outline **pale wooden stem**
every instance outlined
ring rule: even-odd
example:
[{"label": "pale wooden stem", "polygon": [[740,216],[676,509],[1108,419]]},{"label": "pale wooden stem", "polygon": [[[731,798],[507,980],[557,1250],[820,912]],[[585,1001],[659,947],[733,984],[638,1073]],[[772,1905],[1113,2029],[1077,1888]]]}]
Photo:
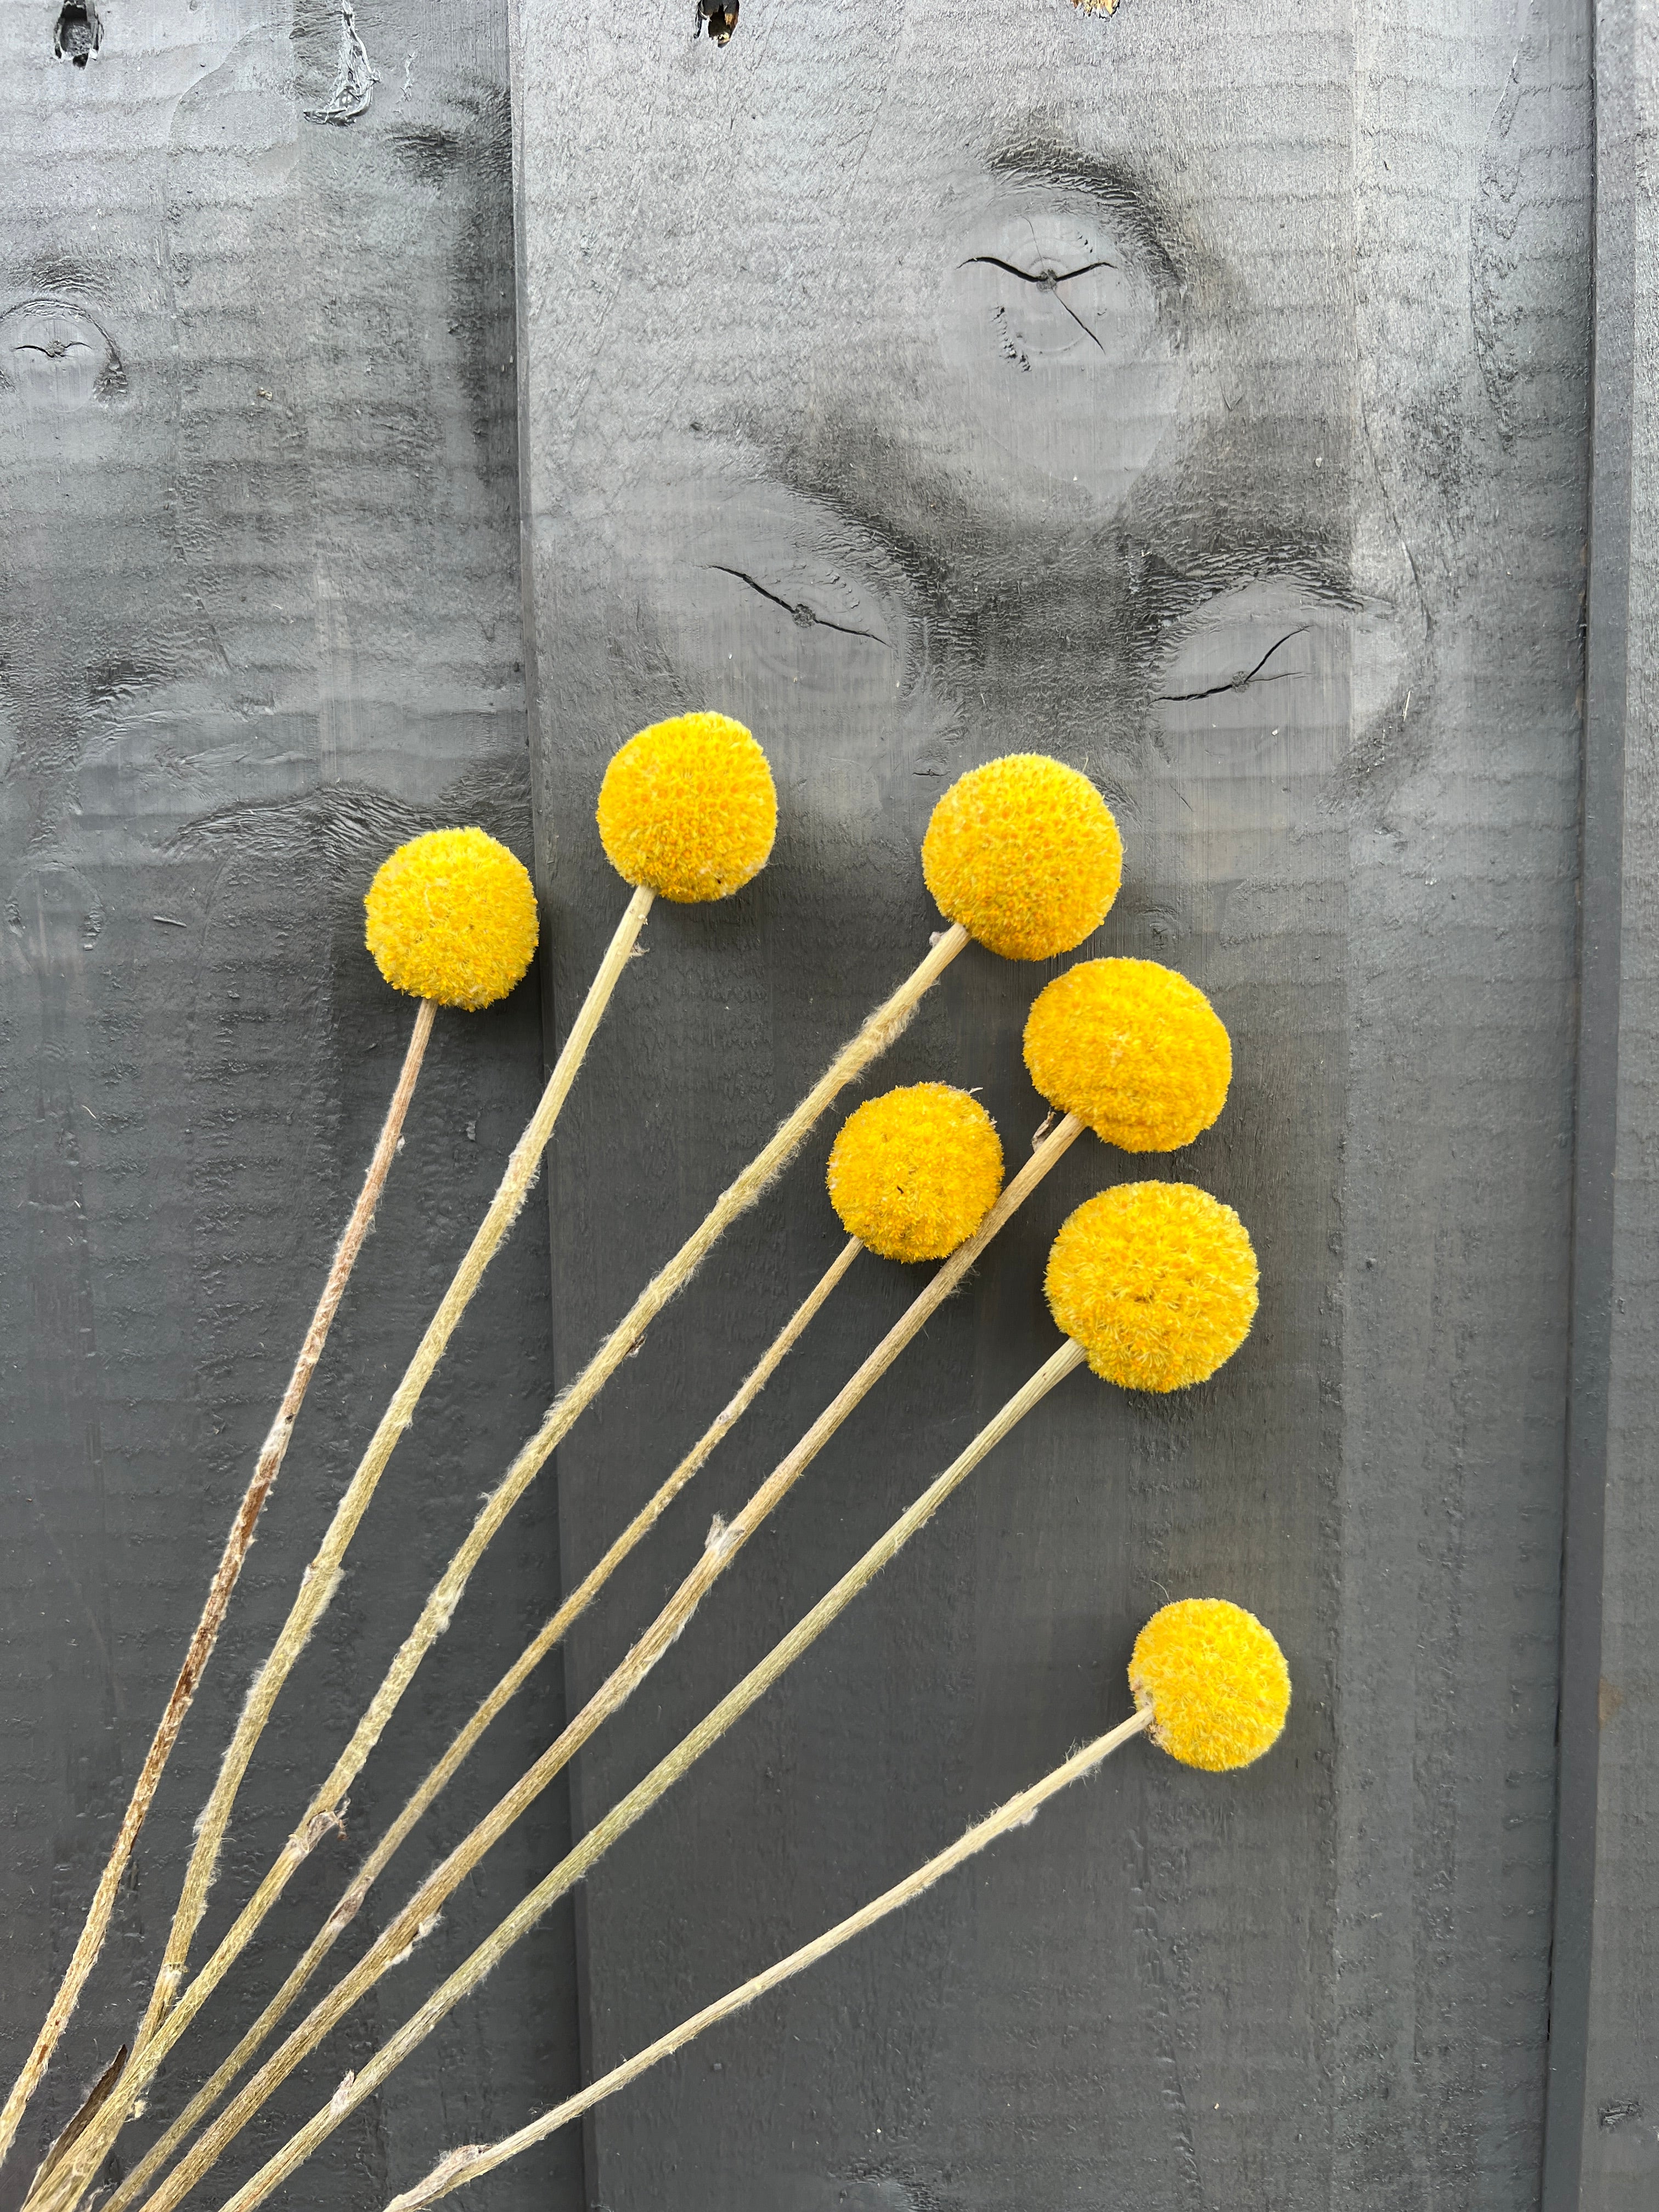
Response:
[{"label": "pale wooden stem", "polygon": [[[474,1292],[532,1188],[554,1126],[651,908],[653,895],[642,888],[633,894],[529,1124],[517,1145],[483,1221],[408,1366],[309,1565],[272,1651],[253,1682],[202,1818],[162,1961],[120,2088],[52,2181],[51,2195],[27,2200],[24,2212],[68,2212],[96,2171],[124,2121],[196,2007],[175,2004],[191,1942],[201,1918],[238,1789],[277,1696],[337,1585],[344,1554],[387,1463]],[[308,1815],[283,1855],[290,1872],[339,1818],[337,1793]],[[246,1911],[236,1928],[252,1933]]]},{"label": "pale wooden stem", "polygon": [[477,1709],[392,1824],[281,1989],[228,2057],[102,2206],[102,2212],[125,2212],[225,2094],[304,1990],[340,1935],[351,1924],[374,1884],[501,1711],[596,1598],[606,1582],[735,1425],[824,1304],[863,1246],[852,1237],[793,1313],[732,1398],[645,1506],[557,1609]]},{"label": "pale wooden stem", "polygon": [[[447,1626],[473,1570],[511,1510],[552,1452],[645,1334],[652,1321],[686,1284],[729,1224],[752,1206],[787,1164],[832,1100],[888,1048],[908,1024],[922,997],[969,939],[959,924],[940,935],[908,978],[870,1017],[769,1142],[720,1197],[702,1223],[645,1289],[518,1455],[435,1586],[343,1752],[259,1889],[164,2022],[150,2029],[150,2074],[242,1949],[316,1842],[338,1823],[345,1790],[367,1759],[423,1658]],[[55,2203],[26,2206],[23,2212],[69,2212]]]},{"label": "pale wooden stem", "polygon": [[239,1506],[185,1656],[151,1741],[68,1968],[30,2053],[0,2112],[0,2163],[4,2160],[30,2098],[46,2072],[106,1939],[120,1884],[159,1784],[217,1638],[266,1499],[276,1483],[301,1407],[399,1147],[402,1129],[431,1033],[436,1006],[423,1000],[417,1009],[409,1044],[360,1192],[337,1249],[278,1409]]},{"label": "pale wooden stem", "polygon": [[[726,1698],[549,1874],[364,2068],[344,2080],[334,2097],[222,2209],[222,2212],[248,2212],[301,2164],[348,2112],[362,2101],[603,1855],[779,1678],[927,1521],[965,1477],[1041,1399],[1083,1360],[1082,1352],[1068,1340],[978,1434],[957,1458]],[[477,1841],[495,1820],[493,1814],[446,1862],[350,1973],[277,2052],[144,2206],[143,2212],[171,2212],[267,2096],[367,1987],[416,1939],[437,1907],[489,1846]],[[495,1809],[523,1810],[527,1786],[548,1763],[550,1752]]]},{"label": "pale wooden stem", "polygon": [[1150,1726],[1153,1710],[1149,1705],[1082,1749],[964,1833],[963,1837],[854,1914],[694,2014],[546,2114],[492,2145],[465,2145],[447,2154],[420,2183],[392,2201],[385,2212],[416,2212],[513,2159],[623,2088],[707,2031],[758,2000],[906,1905],[1006,1833],[1030,1822],[1051,1797],[1096,1771],[1112,1753]]}]

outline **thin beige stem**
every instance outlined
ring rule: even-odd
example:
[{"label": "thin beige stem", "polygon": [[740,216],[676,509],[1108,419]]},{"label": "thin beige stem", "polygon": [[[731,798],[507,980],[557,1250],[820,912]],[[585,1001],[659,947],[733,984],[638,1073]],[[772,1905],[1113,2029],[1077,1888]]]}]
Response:
[{"label": "thin beige stem", "polygon": [[[343,2081],[330,2105],[311,2119],[224,2207],[222,2212],[248,2212],[295,2170],[355,2106],[363,2100],[574,1883],[779,1678],[927,1521],[960,1483],[1041,1399],[1083,1360],[1082,1352],[1068,1340],[1004,1407],[954,1461],[795,1627],[527,1896],[362,2070]],[[489,1846],[477,1841],[537,1777],[574,1731],[568,1729],[555,1747],[421,1889],[355,1969],[275,2054],[147,2203],[143,2212],[171,2212],[269,2094],[356,2000],[419,1935],[433,1913]]]},{"label": "thin beige stem", "polygon": [[[652,1321],[688,1282],[728,1225],[753,1206],[784,1168],[834,1097],[866,1069],[902,1032],[923,995],[969,939],[955,924],[943,933],[903,983],[871,1016],[754,1160],[732,1182],[672,1259],[657,1273],[514,1460],[434,1589],[339,1759],[253,1898],[165,2021],[151,2028],[146,2048],[134,2060],[148,2059],[149,2075],[207,1998],[322,1835],[338,1824],[345,1792],[388,1723],[428,1651],[444,1632],[475,1567],[506,1518],[552,1452],[645,1334]],[[69,2212],[54,2203],[26,2205],[23,2212]]]},{"label": "thin beige stem", "polygon": [[432,1000],[420,1002],[409,1044],[360,1192],[337,1249],[278,1409],[243,1495],[185,1658],[151,1741],[70,1961],[33,2046],[0,2112],[0,2163],[4,2160],[30,2098],[46,2072],[106,1939],[120,1884],[159,1784],[217,1638],[266,1499],[276,1483],[301,1407],[398,1150],[402,1130],[429,1038],[436,1008]]},{"label": "thin beige stem", "polygon": [[420,2183],[390,2203],[386,2212],[418,2212],[515,2157],[620,2090],[712,2027],[755,2002],[909,1903],[1012,1830],[1027,1825],[1052,1797],[1097,1770],[1110,1755],[1152,1724],[1152,1709],[1150,1705],[1091,1743],[965,1832],[963,1837],[856,1912],[691,2016],[544,2116],[492,2145],[465,2145],[447,2154]]},{"label": "thin beige stem", "polygon": [[[344,1554],[398,1439],[411,1423],[418,1401],[487,1267],[525,1203],[560,1112],[649,911],[653,896],[642,888],[633,894],[529,1124],[517,1145],[483,1221],[408,1366],[309,1565],[272,1651],[253,1682],[203,1814],[163,1959],[120,2089],[51,2180],[49,2193],[27,2200],[24,2212],[69,2212],[102,2161],[121,2125],[185,2023],[172,2017],[192,1936],[201,1919],[238,1789],[277,1696],[337,1585]],[[323,1814],[308,1818],[283,1855],[296,1865],[338,1819],[339,1806],[330,1799]]]},{"label": "thin beige stem", "polygon": [[732,1398],[645,1506],[559,1607],[470,1718],[359,1869],[349,1887],[280,1990],[228,2057],[102,2206],[102,2212],[125,2212],[218,2102],[302,1992],[340,1935],[350,1925],[378,1878],[501,1711],[601,1591],[605,1583],[735,1425],[824,1304],[863,1246],[852,1237],[793,1313]]}]

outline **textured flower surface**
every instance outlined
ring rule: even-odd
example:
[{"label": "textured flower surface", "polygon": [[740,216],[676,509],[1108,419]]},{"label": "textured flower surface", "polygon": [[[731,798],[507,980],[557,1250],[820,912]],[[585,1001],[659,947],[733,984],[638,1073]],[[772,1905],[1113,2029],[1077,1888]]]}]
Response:
[{"label": "textured flower surface", "polygon": [[1145,1182],[1118,1186],[1087,1201],[1066,1218],[1052,1246],[1044,1285],[1055,1322],[1083,1349],[1095,1374],[1127,1388],[1167,1392],[1205,1380],[1243,1344],[1257,1309],[1258,1268],[1249,1236],[1234,1210],[1190,1184]]},{"label": "textured flower surface", "polygon": [[1151,1618],[1136,1638],[1128,1668],[1128,1682],[1139,1709],[1151,1705],[1154,1717],[1148,1731],[1156,1743],[1180,1762],[1214,1772],[1240,1768],[1260,1758],[1277,1740],[1284,1728],[1291,1698],[1291,1680],[1285,1656],[1272,1633],[1251,1613],[1224,1599],[1188,1599],[1168,1604]]},{"label": "textured flower surface", "polygon": [[477,1011],[506,994],[525,975],[537,946],[539,921],[533,887],[526,868],[507,848],[477,827],[429,831],[401,846],[380,866],[365,897],[367,945],[386,981],[396,988],[448,1006]]},{"label": "textured flower surface", "polygon": [[848,1231],[884,1257],[909,1261],[945,1257],[976,1231],[1001,1191],[1003,1152],[991,1117],[972,1097],[945,1084],[925,1083],[896,1089],[860,1106],[844,1124],[831,1151],[826,1179],[832,1202]]},{"label": "textured flower surface", "polygon": [[1097,789],[1079,772],[1052,758],[1013,754],[963,774],[945,793],[934,808],[922,845],[923,878],[943,913],[1000,957],[1033,961],[1073,950],[1099,925],[1116,896],[1121,876],[1122,848],[1115,821]]},{"label": "textured flower surface", "polygon": [[1153,961],[1119,957],[1081,963],[1056,978],[1036,997],[1024,1030],[1024,1060],[1036,1090],[1061,1112],[1077,1115],[1103,1139],[1129,1152],[1166,1151],[1187,1143],[1215,1121],[1225,1101],[1232,1068],[1229,1035],[1203,993],[1184,977]]},{"label": "textured flower surface", "polygon": [[678,903],[700,902],[727,896],[751,879],[769,858],[775,835],[777,810],[775,784],[763,751],[744,725],[718,713],[691,713],[654,724],[633,736],[612,757],[601,786],[597,817],[605,854],[624,879]]}]

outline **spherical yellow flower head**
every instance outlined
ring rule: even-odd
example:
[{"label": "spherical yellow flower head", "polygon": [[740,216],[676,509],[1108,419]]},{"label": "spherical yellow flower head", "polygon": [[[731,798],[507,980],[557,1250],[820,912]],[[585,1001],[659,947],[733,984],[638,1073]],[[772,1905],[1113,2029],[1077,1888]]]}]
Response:
[{"label": "spherical yellow flower head", "polygon": [[654,724],[632,737],[612,757],[601,786],[597,817],[605,854],[625,880],[678,903],[702,902],[730,896],[759,872],[772,848],[777,821],[776,792],[765,755],[745,726],[719,713],[692,713]]},{"label": "spherical yellow flower head", "polygon": [[477,827],[428,832],[401,846],[380,866],[366,896],[366,943],[386,981],[396,988],[452,1006],[477,1011],[506,994],[525,975],[538,944],[538,920],[534,889],[525,866],[504,846]]},{"label": "spherical yellow flower head", "polygon": [[1115,1187],[1085,1202],[1066,1219],[1051,1249],[1044,1288],[1058,1326],[1083,1348],[1094,1373],[1126,1388],[1168,1393],[1203,1380],[1218,1370],[1245,1339],[1256,1310],[1258,1270],[1249,1237],[1233,1209],[1188,1184],[1148,1182]]},{"label": "spherical yellow flower head", "polygon": [[826,1181],[832,1202],[848,1231],[883,1257],[908,1261],[944,1258],[975,1232],[1001,1192],[1004,1154],[994,1123],[979,1103],[962,1091],[936,1082],[896,1089],[860,1106],[843,1125],[830,1153]]},{"label": "spherical yellow flower head", "polygon": [[1148,1731],[1155,1743],[1183,1764],[1217,1772],[1241,1768],[1260,1758],[1282,1734],[1291,1699],[1291,1680],[1285,1656],[1272,1633],[1252,1613],[1224,1599],[1194,1599],[1167,1604],[1146,1624],[1136,1640],[1128,1668],[1128,1680],[1139,1710],[1151,1706],[1154,1717]]},{"label": "spherical yellow flower head", "polygon": [[934,809],[921,849],[925,883],[944,914],[993,951],[1007,958],[1039,960],[1073,950],[1099,925],[1116,896],[1121,876],[1122,847],[1115,819],[1094,786],[1075,770],[1044,756],[1013,754],[966,773],[945,792]]},{"label": "spherical yellow flower head", "polygon": [[1054,1106],[1083,1120],[1103,1139],[1129,1152],[1165,1151],[1186,1144],[1217,1120],[1226,1097],[1232,1067],[1229,1035],[1202,992],[1179,974],[1155,962],[1128,958],[1109,958],[1079,963],[1048,983],[1032,1006],[1024,1030],[1024,1060],[1035,1086]]}]

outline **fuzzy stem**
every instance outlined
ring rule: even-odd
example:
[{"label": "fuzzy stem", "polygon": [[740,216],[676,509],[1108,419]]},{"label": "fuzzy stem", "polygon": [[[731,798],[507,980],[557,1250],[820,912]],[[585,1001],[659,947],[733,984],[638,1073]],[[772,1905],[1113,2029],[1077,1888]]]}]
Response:
[{"label": "fuzzy stem", "polygon": [[0,2162],[3,2161],[31,2096],[45,2073],[103,1945],[113,1913],[118,1888],[174,1744],[216,1641],[266,1499],[276,1483],[301,1407],[388,1177],[437,1011],[433,1000],[420,1002],[400,1073],[356,1201],[338,1245],[278,1409],[243,1495],[185,1656],[152,1739],[66,1972],[33,2045],[0,2112]]},{"label": "fuzzy stem", "polygon": [[[933,1516],[963,1480],[1043,1396],[1084,1361],[1081,1349],[1068,1340],[1006,1403],[950,1466],[732,1692],[516,1907],[364,2067],[343,2079],[331,2100],[221,2208],[221,2212],[252,2212],[377,2087],[619,1837],[669,1790],[801,1655]],[[166,2212],[198,2176],[174,2191],[187,2170],[182,2166],[144,2212]]]},{"label": "fuzzy stem", "polygon": [[[393,1395],[312,1560],[271,1653],[255,1678],[203,1814],[161,1967],[119,2089],[37,2201],[33,2191],[23,2212],[69,2212],[102,2161],[122,2124],[190,2016],[176,2000],[191,1940],[201,1918],[238,1789],[280,1690],[335,1591],[345,1552],[394,1449],[488,1266],[520,1211],[537,1177],[552,1129],[648,914],[653,894],[641,888],[631,897],[531,1120],[515,1148],[487,1212]],[[340,1806],[331,1799],[303,1823],[283,1855],[290,1872],[339,1819]]]},{"label": "fuzzy stem", "polygon": [[[344,1793],[369,1754],[428,1650],[445,1630],[476,1565],[517,1502],[554,1449],[645,1334],[650,1323],[690,1279],[726,1227],[755,1203],[787,1164],[834,1097],[866,1069],[902,1034],[923,995],[969,939],[958,924],[944,932],[905,981],[871,1016],[760,1152],[722,1194],[702,1222],[646,1288],[518,1455],[437,1583],[336,1765],[256,1893],[164,2022],[151,2030],[149,2074],[228,1970],[319,1838],[339,1823]],[[23,2212],[69,2212],[55,2203],[26,2205]]]},{"label": "fuzzy stem", "polygon": [[[967,1448],[764,1660],[550,1872],[377,2056],[227,2204],[223,2212],[246,2212],[291,2172],[356,2103],[361,2101],[635,1821],[757,1700],[932,1516],[971,1470],[1084,1356],[1069,1340],[977,1435]],[[690,1614],[682,1603],[696,1577],[696,1570],[647,1636],[543,1758],[429,1878],[356,1967],[292,2034],[146,2203],[143,2212],[171,2212],[272,2091],[420,1933],[453,1889],[605,1717],[646,1670],[637,1662],[648,1646],[654,1660]],[[712,1545],[698,1564],[701,1571],[717,1553],[721,1563],[732,1553]]]},{"label": "fuzzy stem", "polygon": [[1150,1704],[1070,1758],[965,1832],[959,1839],[854,1914],[703,2008],[544,2115],[492,2145],[465,2145],[448,2153],[420,2183],[392,2201],[385,2212],[417,2212],[511,2160],[615,2094],[704,2033],[807,1969],[918,1897],[1010,1831],[1029,1824],[1048,1799],[1096,1771],[1114,1752],[1150,1726],[1154,1714]]},{"label": "fuzzy stem", "polygon": [[302,1992],[340,1935],[351,1924],[374,1884],[501,1711],[598,1595],[606,1582],[702,1465],[761,1391],[834,1291],[863,1245],[852,1237],[782,1328],[728,1403],[595,1566],[561,1605],[471,1717],[358,1870],[349,1887],[280,1990],[221,2066],[104,2203],[101,2212],[125,2212],[220,2100]]}]

